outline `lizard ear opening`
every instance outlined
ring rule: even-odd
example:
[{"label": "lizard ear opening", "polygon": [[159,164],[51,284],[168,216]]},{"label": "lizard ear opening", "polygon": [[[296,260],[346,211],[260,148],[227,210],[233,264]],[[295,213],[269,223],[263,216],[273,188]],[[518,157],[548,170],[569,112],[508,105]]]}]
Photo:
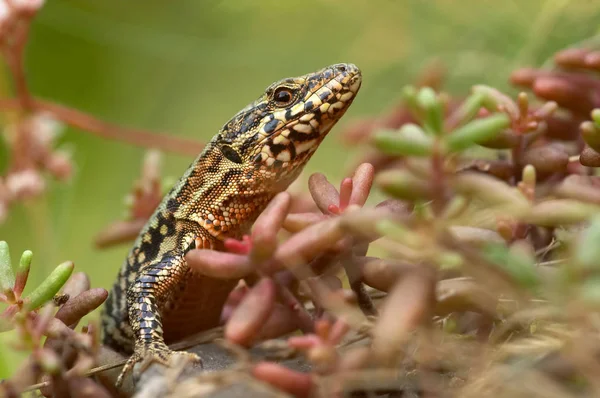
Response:
[{"label": "lizard ear opening", "polygon": [[240,164],[244,161],[242,159],[238,152],[234,150],[231,146],[227,145],[223,145],[220,149],[224,156],[229,160],[235,163]]}]

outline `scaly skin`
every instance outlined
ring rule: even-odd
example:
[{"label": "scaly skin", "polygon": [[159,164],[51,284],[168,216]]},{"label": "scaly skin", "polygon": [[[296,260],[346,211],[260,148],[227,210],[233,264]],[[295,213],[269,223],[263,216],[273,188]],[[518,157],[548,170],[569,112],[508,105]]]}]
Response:
[{"label": "scaly skin", "polygon": [[158,207],[141,232],[123,265],[106,304],[102,318],[105,344],[118,351],[132,355],[116,384],[121,383],[125,374],[140,360],[144,368],[154,361],[167,365],[173,355],[186,355],[196,362],[200,359],[194,354],[173,352],[166,345],[184,337],[218,325],[220,311],[238,280],[217,280],[191,272],[184,259],[185,253],[194,248],[221,250],[224,238],[241,238],[273,197],[288,187],[298,175],[326,135],[351,104],[361,84],[361,73],[353,64],[336,64],[311,74],[282,80],[269,86],[264,94],[233,117],[210,142]]}]

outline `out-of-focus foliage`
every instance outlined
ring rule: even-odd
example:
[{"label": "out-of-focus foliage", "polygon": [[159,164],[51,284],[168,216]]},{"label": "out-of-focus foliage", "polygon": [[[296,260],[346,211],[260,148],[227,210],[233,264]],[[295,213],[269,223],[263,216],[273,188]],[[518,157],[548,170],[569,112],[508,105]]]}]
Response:
[{"label": "out-of-focus foliage", "polygon": [[[451,1],[315,1],[293,2],[233,0],[185,1],[167,5],[163,1],[131,2],[109,1],[101,2],[74,1],[49,1],[35,19],[26,54],[31,90],[40,96],[62,102],[111,121],[130,126],[208,140],[224,122],[277,78],[300,74],[337,61],[354,62],[363,69],[365,85],[347,118],[381,110],[398,99],[400,88],[418,75],[435,57],[448,66],[448,89],[464,94],[475,81],[506,89],[508,72],[516,66],[539,65],[555,51],[596,33],[600,8],[591,2],[538,1],[493,3],[475,0],[461,1],[460,6]],[[95,285],[109,287],[127,250],[125,246],[102,252],[91,249],[94,236],[108,220],[121,216],[123,199],[138,174],[144,151],[121,143],[103,140],[69,128],[61,138],[72,150],[76,172],[70,185],[57,184],[49,189],[49,195],[29,205],[15,207],[6,223],[0,225],[0,238],[9,240],[17,252],[30,248],[53,264],[69,259],[88,273]],[[306,169],[324,172],[333,177],[342,177],[343,170],[332,165],[346,163],[348,153],[333,131]],[[164,159],[165,174],[179,177],[191,159],[171,154]],[[1,79],[0,93],[8,91],[8,79]],[[40,270],[31,276],[38,281],[46,274]],[[6,162],[0,150],[0,166]]]},{"label": "out-of-focus foliage", "polygon": [[[334,62],[344,61],[359,64],[365,77],[362,91],[347,117],[377,113],[399,100],[402,86],[412,81],[435,59],[447,66],[447,90],[464,96],[473,84],[480,83],[509,91],[508,76],[515,67],[540,65],[554,52],[597,33],[600,7],[591,2],[559,1],[495,2],[474,0],[456,1],[390,1],[328,0],[295,2],[235,0],[221,1],[185,1],[168,5],[164,1],[128,2],[50,1],[35,19],[26,54],[26,69],[33,94],[63,103],[120,124],[207,141],[230,116],[256,97],[268,84],[281,77],[303,73]],[[31,272],[35,287],[51,270],[42,268],[69,259],[89,274],[94,286],[110,287],[128,248],[124,245],[104,252],[93,249],[93,238],[109,219],[119,218],[124,197],[138,174],[144,151],[119,142],[109,141],[69,128],[59,139],[58,146],[71,151],[75,170],[70,184],[51,183],[44,197],[13,207],[7,221],[0,225],[0,239],[8,239],[16,252],[31,248],[43,262]],[[340,179],[351,159],[335,132],[324,143],[307,168]],[[449,152],[462,150],[471,141],[490,138],[506,121],[494,115],[499,126],[488,129],[491,135],[472,137],[473,131],[463,125],[462,136],[447,141]],[[431,137],[415,126],[404,130],[413,143],[409,155],[425,155],[431,152]],[[166,175],[179,176],[191,160],[180,155],[167,155],[164,162]],[[439,122],[434,111],[422,127],[434,131]],[[9,95],[9,78],[0,78],[0,96]],[[416,101],[427,107],[433,93],[422,92]],[[0,143],[0,171],[5,165],[5,148]],[[507,253],[495,253],[494,259],[506,259]]]}]

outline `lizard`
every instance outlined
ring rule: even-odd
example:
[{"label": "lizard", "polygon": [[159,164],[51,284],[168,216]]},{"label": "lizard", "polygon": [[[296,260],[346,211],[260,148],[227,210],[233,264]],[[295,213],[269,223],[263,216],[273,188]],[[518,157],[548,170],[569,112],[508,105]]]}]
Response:
[{"label": "lizard", "polygon": [[161,202],[140,232],[121,268],[102,312],[103,344],[121,353],[131,355],[117,380],[118,387],[137,362],[141,362],[141,371],[154,362],[168,365],[174,355],[184,355],[197,364],[201,360],[196,354],[170,351],[168,344],[219,324],[221,310],[229,294],[237,284],[238,280],[219,280],[193,272],[185,261],[185,254],[192,249],[224,250],[223,242],[227,238],[241,239],[250,229],[253,222],[276,194],[285,190],[295,180],[327,134],[353,102],[362,82],[362,72],[353,64],[339,63],[299,77],[283,79],[268,86],[262,95],[232,117],[211,140]]}]

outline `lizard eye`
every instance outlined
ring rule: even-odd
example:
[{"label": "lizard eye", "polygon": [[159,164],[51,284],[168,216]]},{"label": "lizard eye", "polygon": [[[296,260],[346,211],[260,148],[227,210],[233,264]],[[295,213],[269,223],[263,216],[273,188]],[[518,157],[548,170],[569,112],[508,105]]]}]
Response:
[{"label": "lizard eye", "polygon": [[273,98],[277,106],[283,107],[291,103],[294,97],[293,93],[291,89],[287,87],[279,87],[274,91]]},{"label": "lizard eye", "polygon": [[235,163],[241,164],[243,162],[242,159],[237,151],[236,151],[231,147],[227,145],[223,145],[222,147],[221,145],[221,151],[226,158],[231,161]]}]

